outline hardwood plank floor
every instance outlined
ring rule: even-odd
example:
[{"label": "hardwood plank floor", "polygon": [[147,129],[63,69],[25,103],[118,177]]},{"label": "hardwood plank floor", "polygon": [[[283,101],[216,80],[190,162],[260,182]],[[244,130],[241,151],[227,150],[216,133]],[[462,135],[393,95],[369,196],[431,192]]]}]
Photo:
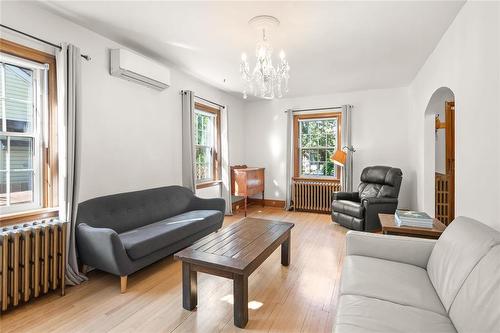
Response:
[{"label": "hardwood plank floor", "polygon": [[[181,265],[170,256],[130,276],[126,294],[120,294],[119,277],[97,271],[89,272],[89,281],[78,286],[67,288],[67,296],[61,297],[55,293],[41,298],[4,314],[1,319],[0,332],[175,332],[232,332],[243,331],[233,325],[232,290],[232,281],[198,272],[198,308],[192,312],[183,309],[181,291]],[[281,266],[279,248],[249,277],[249,321],[245,329],[257,332],[331,332],[335,316],[340,270],[344,256],[346,229],[331,222],[329,215],[297,212],[285,212],[280,208],[262,207],[249,207],[249,217],[281,220],[295,223],[292,233],[291,252],[291,263],[289,267]],[[226,218],[224,224],[228,225],[244,217],[241,213]]]}]

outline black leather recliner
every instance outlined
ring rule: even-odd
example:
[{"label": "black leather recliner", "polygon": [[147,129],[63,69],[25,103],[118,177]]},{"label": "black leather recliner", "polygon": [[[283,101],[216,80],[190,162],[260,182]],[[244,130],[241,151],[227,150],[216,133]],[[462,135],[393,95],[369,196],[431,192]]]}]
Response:
[{"label": "black leather recliner", "polygon": [[398,205],[398,197],[402,180],[402,169],[383,166],[368,167],[363,170],[360,178],[361,182],[357,192],[336,192],[333,194],[332,211],[332,221],[336,222],[350,229],[365,231],[375,231],[381,229],[378,213],[394,214]]}]

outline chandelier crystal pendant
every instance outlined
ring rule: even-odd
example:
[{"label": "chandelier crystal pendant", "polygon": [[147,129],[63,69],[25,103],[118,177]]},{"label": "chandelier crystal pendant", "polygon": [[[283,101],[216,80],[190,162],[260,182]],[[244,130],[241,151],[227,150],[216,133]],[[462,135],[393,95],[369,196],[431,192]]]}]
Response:
[{"label": "chandelier crystal pendant", "polygon": [[247,60],[247,56],[244,52],[241,57],[240,71],[242,79],[244,83],[243,94],[243,98],[247,99],[247,93],[251,93],[258,97],[268,99],[279,98],[288,92],[288,83],[290,67],[283,50],[279,52],[279,63],[276,68],[273,66],[272,59],[273,50],[269,41],[268,32],[279,25],[279,20],[272,16],[263,15],[252,18],[249,22],[249,24],[262,32],[262,41],[258,42],[256,46],[256,64],[251,72],[250,67]]}]

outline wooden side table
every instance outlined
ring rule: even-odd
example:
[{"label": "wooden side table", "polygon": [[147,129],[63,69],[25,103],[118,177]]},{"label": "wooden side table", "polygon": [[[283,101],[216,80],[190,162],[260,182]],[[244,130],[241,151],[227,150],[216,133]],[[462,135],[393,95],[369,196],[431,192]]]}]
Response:
[{"label": "wooden side table", "polygon": [[382,233],[385,234],[406,236],[426,238],[436,239],[439,238],[443,231],[445,230],[446,226],[438,220],[434,218],[433,228],[425,228],[405,226],[398,226],[395,221],[395,215],[391,214],[379,214],[379,217],[382,228]]}]

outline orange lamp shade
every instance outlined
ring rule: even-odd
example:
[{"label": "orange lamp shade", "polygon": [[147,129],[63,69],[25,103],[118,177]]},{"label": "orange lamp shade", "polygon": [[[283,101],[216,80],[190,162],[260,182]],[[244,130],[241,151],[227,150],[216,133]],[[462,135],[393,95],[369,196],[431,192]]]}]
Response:
[{"label": "orange lamp shade", "polygon": [[330,160],[335,163],[334,164],[342,166],[344,166],[346,161],[347,154],[342,150],[337,149],[334,154],[330,157]]}]

